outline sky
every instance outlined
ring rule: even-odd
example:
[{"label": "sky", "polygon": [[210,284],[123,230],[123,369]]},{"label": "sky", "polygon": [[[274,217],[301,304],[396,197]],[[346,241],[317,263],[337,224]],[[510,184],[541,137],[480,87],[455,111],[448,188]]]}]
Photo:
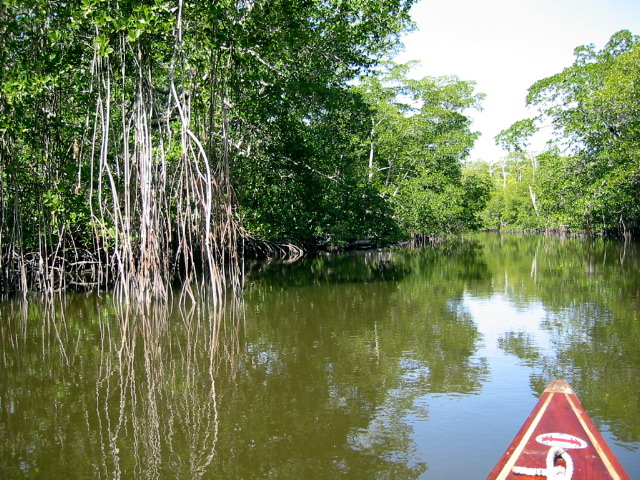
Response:
[{"label": "sky", "polygon": [[[491,161],[503,157],[506,153],[494,144],[494,136],[518,120],[535,116],[537,110],[526,108],[525,99],[529,87],[536,81],[560,72],[573,63],[575,47],[594,43],[597,49],[601,49],[615,32],[626,29],[640,36],[640,0],[421,0],[411,10],[418,29],[404,37],[405,51],[396,58],[399,63],[418,59],[422,64],[413,70],[414,77],[454,75],[463,80],[474,80],[477,84],[476,91],[487,95],[481,112],[467,112],[474,118],[473,129],[482,133],[469,158]],[[543,132],[530,148],[541,151],[550,132]]]}]

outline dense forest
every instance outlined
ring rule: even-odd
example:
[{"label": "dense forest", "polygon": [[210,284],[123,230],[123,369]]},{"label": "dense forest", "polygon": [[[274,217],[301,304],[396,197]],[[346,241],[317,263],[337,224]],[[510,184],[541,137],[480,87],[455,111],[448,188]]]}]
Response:
[{"label": "dense forest", "polygon": [[[0,5],[0,258],[0,293],[116,287],[132,301],[166,297],[169,284],[207,282],[217,299],[226,288],[239,288],[242,280],[240,259],[249,251],[271,252],[351,244],[360,239],[383,244],[424,234],[455,233],[482,228],[554,228],[631,233],[638,229],[638,38],[625,31],[616,34],[601,52],[591,46],[577,48],[575,65],[532,86],[527,100],[541,115],[515,123],[496,139],[509,153],[504,159],[483,163],[464,163],[479,133],[473,130],[468,111],[481,108],[482,96],[473,83],[453,76],[413,78],[410,66],[393,64],[403,34],[413,28],[410,12],[414,0],[191,0],[86,0],[76,1],[12,0]],[[558,141],[541,155],[527,152],[528,138],[544,124],[558,131]]]},{"label": "dense forest", "polygon": [[361,237],[389,241],[422,231],[456,231],[478,222],[478,203],[489,185],[462,175],[461,163],[476,139],[464,110],[480,106],[473,84],[453,77],[409,79],[409,67],[390,64],[402,33],[413,27],[409,13],[413,0],[181,1],[150,0],[144,1],[83,0],[79,2],[24,0],[3,2],[0,12],[0,59],[4,72],[0,82],[0,210],[1,291],[6,292],[54,291],[71,287],[88,288],[116,286],[140,299],[165,297],[168,284],[206,278],[217,294],[240,281],[239,258],[248,246],[289,245],[297,250],[307,245],[340,245]]},{"label": "dense forest", "polygon": [[[469,167],[489,175],[493,180],[494,190],[483,216],[485,227],[494,228],[574,231],[623,237],[627,240],[638,235],[640,228],[640,38],[625,30],[614,34],[600,51],[593,44],[575,48],[575,62],[560,73],[538,81],[530,87],[526,102],[539,113],[536,117],[520,120],[496,136],[496,142],[508,152],[505,157],[475,164]],[[540,130],[555,132],[545,152],[533,152],[528,149],[532,137]]]}]

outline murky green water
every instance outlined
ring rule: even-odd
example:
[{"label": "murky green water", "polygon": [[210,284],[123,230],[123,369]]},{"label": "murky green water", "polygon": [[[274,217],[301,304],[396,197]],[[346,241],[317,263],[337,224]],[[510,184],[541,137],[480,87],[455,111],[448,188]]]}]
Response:
[{"label": "murky green water", "polygon": [[640,479],[640,256],[639,246],[578,239],[483,235],[458,245],[423,251],[374,252],[313,258],[290,264],[254,265],[243,303],[220,310],[212,308],[205,299],[176,296],[171,311],[130,312],[107,295],[73,295],[52,304],[12,301],[0,304],[0,479],[61,479],[307,479],[484,479],[504,450],[549,380],[560,377],[569,381],[633,479]]}]

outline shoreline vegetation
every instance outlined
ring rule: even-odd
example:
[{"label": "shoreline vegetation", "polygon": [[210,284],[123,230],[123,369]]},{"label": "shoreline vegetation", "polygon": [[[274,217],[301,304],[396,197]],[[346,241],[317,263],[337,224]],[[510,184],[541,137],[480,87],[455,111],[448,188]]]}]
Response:
[{"label": "shoreline vegetation", "polygon": [[[99,260],[93,252],[77,250],[53,251],[46,259],[40,250],[21,255],[3,253],[2,258],[2,277],[3,281],[0,285],[0,295],[5,297],[21,293],[25,296],[34,293],[52,294],[67,291],[90,291],[113,290],[126,299],[127,292],[121,291],[122,286],[117,283],[117,272],[114,265]],[[372,238],[356,239],[339,245],[330,244],[303,245],[292,242],[275,243],[271,242],[254,242],[250,245],[238,250],[240,264],[257,260],[294,262],[306,256],[323,252],[331,254],[350,251],[392,249],[418,249],[438,247],[452,240],[460,241],[462,237],[458,235],[434,234],[415,235],[407,240],[388,242],[379,242]],[[543,235],[567,238],[599,238],[622,239],[618,236],[607,235],[603,232],[594,233],[561,229],[484,229],[480,232],[513,235]],[[205,273],[201,264],[194,263],[194,276],[199,276],[194,288],[210,285],[205,279]],[[170,285],[186,285],[185,279],[174,278]],[[243,288],[244,278],[240,278],[241,283],[237,293]],[[218,299],[214,291],[213,299]],[[247,272],[241,271],[242,277]]]},{"label": "shoreline vegetation", "polygon": [[[575,65],[532,86],[527,101],[541,111],[538,117],[517,122],[495,138],[508,154],[501,160],[464,163],[480,133],[473,130],[469,111],[480,109],[484,95],[475,91],[475,83],[452,76],[413,78],[412,64],[393,64],[402,34],[414,28],[409,12],[415,0],[269,1],[193,2],[85,0],[78,2],[23,0],[0,6],[0,170],[0,294],[54,293],[68,289],[114,289],[126,303],[166,302],[171,285],[208,289],[213,303],[242,288],[244,258],[253,255],[295,258],[319,246],[332,250],[409,242],[428,244],[431,238],[508,225],[522,230],[608,232],[629,239],[640,230],[640,174],[638,144],[640,42],[627,31],[618,32],[600,52],[591,46],[577,48]],[[527,151],[528,139],[547,119],[569,146],[563,150],[556,144],[537,156]]]}]

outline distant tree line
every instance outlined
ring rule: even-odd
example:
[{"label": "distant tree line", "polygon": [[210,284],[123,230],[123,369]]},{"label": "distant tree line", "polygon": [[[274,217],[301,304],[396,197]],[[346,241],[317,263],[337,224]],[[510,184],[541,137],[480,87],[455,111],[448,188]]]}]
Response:
[{"label": "distant tree line", "polygon": [[[473,169],[493,178],[494,189],[483,216],[485,227],[519,229],[558,229],[620,236],[629,239],[640,234],[640,87],[640,38],[625,30],[614,34],[600,51],[589,45],[576,48],[574,63],[556,75],[540,80],[530,87],[527,99],[528,106],[537,108],[539,116],[518,121],[497,136],[496,140],[508,153],[504,158],[475,165]],[[541,128],[552,128],[556,136],[545,153],[535,153],[528,150],[531,137]]]},{"label": "distant tree line", "polygon": [[478,107],[482,96],[474,92],[474,84],[453,77],[410,80],[407,66],[389,65],[402,33],[412,28],[409,12],[414,0],[83,0],[77,1],[9,0],[0,7],[0,293],[114,287],[135,301],[166,297],[169,285],[176,280],[189,284],[206,277],[217,299],[225,289],[241,285],[240,257],[246,244],[339,245],[364,237],[387,242],[419,233],[456,232],[478,227],[491,182],[476,172],[463,173],[461,165],[477,136],[464,112]]}]

